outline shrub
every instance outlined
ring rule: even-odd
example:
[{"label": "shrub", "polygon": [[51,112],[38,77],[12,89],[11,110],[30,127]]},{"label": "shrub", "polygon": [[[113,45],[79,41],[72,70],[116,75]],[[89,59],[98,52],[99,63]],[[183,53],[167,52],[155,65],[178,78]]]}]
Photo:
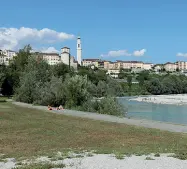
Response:
[{"label": "shrub", "polygon": [[175,158],[177,158],[181,160],[187,160],[187,152],[178,152],[174,155],[172,156]]},{"label": "shrub", "polygon": [[153,156],[158,157],[160,157],[160,155],[161,154],[157,153]]},{"label": "shrub", "polygon": [[67,108],[75,107],[80,106],[82,106],[84,102],[85,102],[89,99],[90,95],[88,91],[88,88],[89,82],[86,76],[83,76],[77,75],[66,79],[64,83],[64,90],[66,99],[66,103],[65,104]]},{"label": "shrub", "polygon": [[111,97],[108,97],[101,99],[98,105],[99,106],[98,109],[98,113],[102,114],[115,115],[119,116],[123,115],[124,111],[122,107],[122,105],[120,105],[116,99]]},{"label": "shrub", "polygon": [[107,97],[99,100],[94,99],[96,100],[89,100],[84,103],[82,107],[82,110],[85,111],[93,112],[97,112],[101,114],[105,114],[119,116],[125,115],[124,114],[125,109],[123,108],[121,104],[119,104],[117,100],[115,98],[109,97]]}]

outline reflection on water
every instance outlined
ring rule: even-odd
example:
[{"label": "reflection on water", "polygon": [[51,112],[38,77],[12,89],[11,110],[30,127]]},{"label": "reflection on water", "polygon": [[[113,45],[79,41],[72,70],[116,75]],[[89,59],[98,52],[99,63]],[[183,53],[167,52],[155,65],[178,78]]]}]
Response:
[{"label": "reflection on water", "polygon": [[160,121],[172,123],[185,124],[187,125],[187,105],[171,105],[157,104],[142,102],[132,101],[128,101],[128,98],[118,98],[120,103],[121,103],[126,107],[128,108],[128,112],[127,116],[130,117],[145,119]]}]

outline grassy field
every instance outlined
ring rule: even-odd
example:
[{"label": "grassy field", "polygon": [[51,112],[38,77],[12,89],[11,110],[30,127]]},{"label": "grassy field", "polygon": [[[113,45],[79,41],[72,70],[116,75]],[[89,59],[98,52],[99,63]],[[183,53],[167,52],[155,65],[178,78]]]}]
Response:
[{"label": "grassy field", "polygon": [[96,150],[101,153],[110,153],[115,152],[133,154],[162,153],[173,152],[182,150],[187,151],[187,134],[172,133],[151,129],[141,128],[120,124],[110,123],[66,116],[43,111],[18,107],[8,102],[0,102],[0,154],[3,153],[10,157],[28,157],[40,155],[48,155],[54,152],[63,151],[70,149],[76,150]]}]

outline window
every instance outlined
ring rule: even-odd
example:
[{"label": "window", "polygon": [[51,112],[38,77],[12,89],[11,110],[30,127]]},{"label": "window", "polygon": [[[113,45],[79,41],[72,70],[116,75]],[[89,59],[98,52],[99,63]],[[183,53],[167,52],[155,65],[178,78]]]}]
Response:
[{"label": "window", "polygon": [[80,44],[78,44],[78,49],[80,46]]}]

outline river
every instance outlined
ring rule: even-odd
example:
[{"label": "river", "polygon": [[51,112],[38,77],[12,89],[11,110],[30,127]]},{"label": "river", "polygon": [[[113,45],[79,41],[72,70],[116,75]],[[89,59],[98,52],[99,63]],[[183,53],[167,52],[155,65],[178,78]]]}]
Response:
[{"label": "river", "polygon": [[181,124],[187,125],[187,105],[176,105],[158,104],[150,103],[134,101],[129,101],[129,98],[131,97],[121,97],[123,98],[118,98],[120,103],[128,109],[127,117],[141,119],[145,119],[164,122],[170,123]]}]

